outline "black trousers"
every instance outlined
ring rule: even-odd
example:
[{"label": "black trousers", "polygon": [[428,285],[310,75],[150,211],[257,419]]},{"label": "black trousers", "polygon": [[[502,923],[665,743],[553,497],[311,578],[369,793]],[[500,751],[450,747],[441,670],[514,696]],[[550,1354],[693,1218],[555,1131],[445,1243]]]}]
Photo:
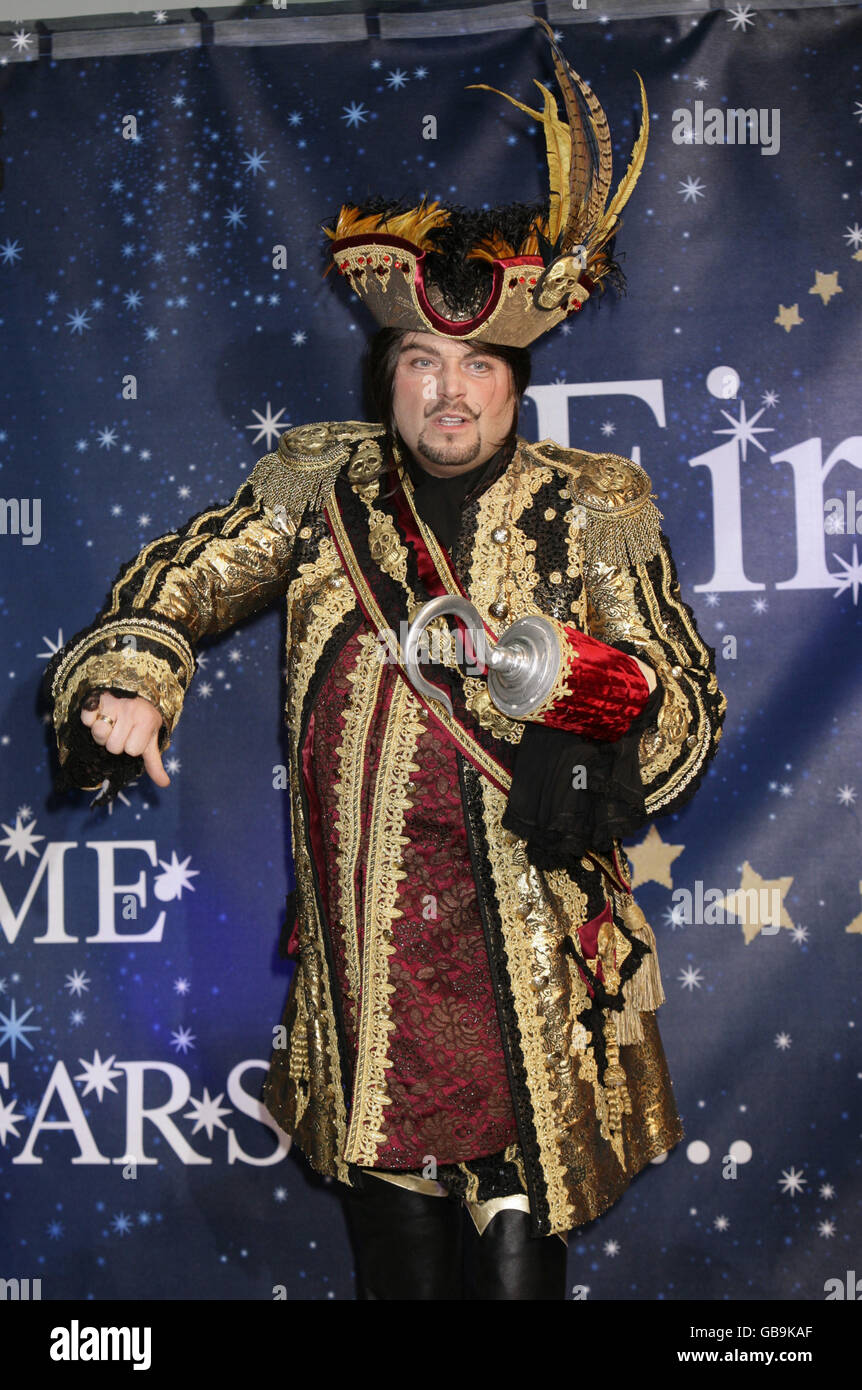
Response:
[{"label": "black trousers", "polygon": [[480,1236],[460,1198],[421,1194],[375,1178],[366,1178],[362,1188],[343,1188],[342,1198],[357,1265],[358,1299],[370,1300],[565,1300],[567,1245],[557,1236],[536,1237],[530,1234],[528,1213],[513,1208],[497,1212]]}]

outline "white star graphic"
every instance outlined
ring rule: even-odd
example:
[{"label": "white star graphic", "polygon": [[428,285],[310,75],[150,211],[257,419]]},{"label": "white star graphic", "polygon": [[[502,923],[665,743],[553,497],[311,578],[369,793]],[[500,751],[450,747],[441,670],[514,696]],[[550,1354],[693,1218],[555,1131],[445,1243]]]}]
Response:
[{"label": "white star graphic", "polygon": [[690,176],[684,181],[680,182],[678,192],[684,193],[684,202],[689,202],[696,203],[697,199],[705,196],[705,185],[701,183],[701,179]]},{"label": "white star graphic", "polygon": [[749,442],[755,444],[761,451],[766,452],[765,447],[761,445],[755,436],[762,432],[774,432],[772,427],[763,427],[755,428],[756,421],[762,414],[765,407],[760,409],[749,421],[746,417],[745,402],[740,401],[740,416],[737,420],[725,410],[721,411],[722,415],[731,422],[732,429],[716,429],[713,433],[730,435],[741,444],[741,451],[742,461],[746,462],[746,447]]},{"label": "white star graphic", "polygon": [[847,561],[833,552],[833,556],[843,568],[844,573],[840,575],[834,574],[835,590],[835,597],[848,589],[852,589],[854,607],[858,599],[858,591],[862,583],[862,566],[859,561],[857,544],[853,544],[852,561]]},{"label": "white star graphic", "polygon": [[102,1101],[106,1090],[118,1093],[112,1079],[123,1075],[122,1070],[112,1068],[116,1059],[114,1054],[104,1061],[100,1058],[99,1050],[95,1050],[93,1063],[89,1063],[82,1058],[77,1059],[84,1068],[84,1072],[75,1076],[74,1081],[86,1082],[82,1095],[86,1096],[92,1091],[96,1092],[98,1100]]},{"label": "white star graphic", "polygon": [[247,430],[258,430],[252,442],[256,444],[265,436],[268,449],[271,449],[273,439],[277,439],[284,430],[288,428],[289,423],[281,420],[285,408],[281,408],[276,415],[272,414],[271,404],[267,400],[265,416],[256,410],[252,409],[252,413],[257,417],[257,422],[246,426]]},{"label": "white star graphic", "polygon": [[783,1170],[779,1184],[785,1194],[797,1195],[802,1192],[803,1186],[807,1183],[807,1179],[803,1175],[804,1170],[796,1171],[794,1166],[787,1170]]},{"label": "white star graphic", "polygon": [[195,1119],[195,1124],[191,1134],[195,1134],[202,1128],[206,1129],[208,1139],[212,1139],[214,1128],[227,1129],[220,1117],[232,1113],[230,1108],[220,1107],[219,1103],[223,1098],[224,1093],[220,1093],[215,1098],[211,1098],[205,1086],[202,1100],[197,1100],[192,1096],[189,1102],[194,1109],[183,1116],[187,1119]]},{"label": "white star graphic", "polygon": [[753,26],[755,22],[754,14],[749,5],[738,4],[735,10],[733,9],[729,10],[730,17],[728,21],[734,31],[741,30],[745,32],[749,24]]}]

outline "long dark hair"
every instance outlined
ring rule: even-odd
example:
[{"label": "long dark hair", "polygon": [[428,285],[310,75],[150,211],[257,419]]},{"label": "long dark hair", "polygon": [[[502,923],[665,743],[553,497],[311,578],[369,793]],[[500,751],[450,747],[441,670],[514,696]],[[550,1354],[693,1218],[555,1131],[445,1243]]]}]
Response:
[{"label": "long dark hair", "polygon": [[[367,410],[370,418],[381,421],[386,427],[386,455],[388,456],[394,444],[404,447],[393,418],[394,379],[402,342],[408,330],[381,327],[371,340],[364,361],[364,386]],[[530,382],[531,370],[531,358],[528,349],[499,345],[481,344],[482,350],[507,362],[512,371],[515,397],[512,424],[504,443],[508,457],[514,451],[521,401]]]}]

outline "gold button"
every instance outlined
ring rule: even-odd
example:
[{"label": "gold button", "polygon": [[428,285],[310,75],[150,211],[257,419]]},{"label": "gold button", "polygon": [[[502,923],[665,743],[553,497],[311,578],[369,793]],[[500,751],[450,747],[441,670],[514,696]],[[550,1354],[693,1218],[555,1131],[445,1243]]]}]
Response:
[{"label": "gold button", "polygon": [[555,508],[547,508],[544,514],[545,521],[550,521],[554,519],[557,514]]},{"label": "gold button", "polygon": [[679,677],[682,673],[682,668],[678,665],[676,665],[671,668],[671,673],[675,678]]},{"label": "gold button", "polygon": [[312,529],[308,526],[303,526],[298,533],[301,538],[310,538],[312,534]]},{"label": "gold button", "polygon": [[690,747],[696,744],[698,740],[696,735],[692,734],[686,738],[686,742]]},{"label": "gold button", "polygon": [[556,585],[562,583],[562,574],[558,571],[552,571],[549,576],[549,582]]},{"label": "gold button", "polygon": [[507,528],[503,526],[495,528],[492,532],[492,538],[496,543],[501,544],[505,543],[509,537],[509,533]]},{"label": "gold button", "polygon": [[567,488],[559,489],[559,496],[562,498],[567,499],[571,496],[570,492]]}]

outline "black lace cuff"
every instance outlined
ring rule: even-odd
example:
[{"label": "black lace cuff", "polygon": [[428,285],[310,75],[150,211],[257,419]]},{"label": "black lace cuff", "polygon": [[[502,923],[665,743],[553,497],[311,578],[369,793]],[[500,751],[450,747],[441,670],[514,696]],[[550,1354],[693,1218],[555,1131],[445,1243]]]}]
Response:
[{"label": "black lace cuff", "polygon": [[595,740],[535,723],[527,723],[515,754],[512,785],[501,826],[526,841],[527,856],[540,869],[574,869],[587,850],[612,851],[614,840],[633,835],[649,818],[645,810],[645,794],[640,773],[639,744],[642,731],[656,719],[665,693],[660,682],[649,696],[646,705],[621,738],[613,742]]}]

